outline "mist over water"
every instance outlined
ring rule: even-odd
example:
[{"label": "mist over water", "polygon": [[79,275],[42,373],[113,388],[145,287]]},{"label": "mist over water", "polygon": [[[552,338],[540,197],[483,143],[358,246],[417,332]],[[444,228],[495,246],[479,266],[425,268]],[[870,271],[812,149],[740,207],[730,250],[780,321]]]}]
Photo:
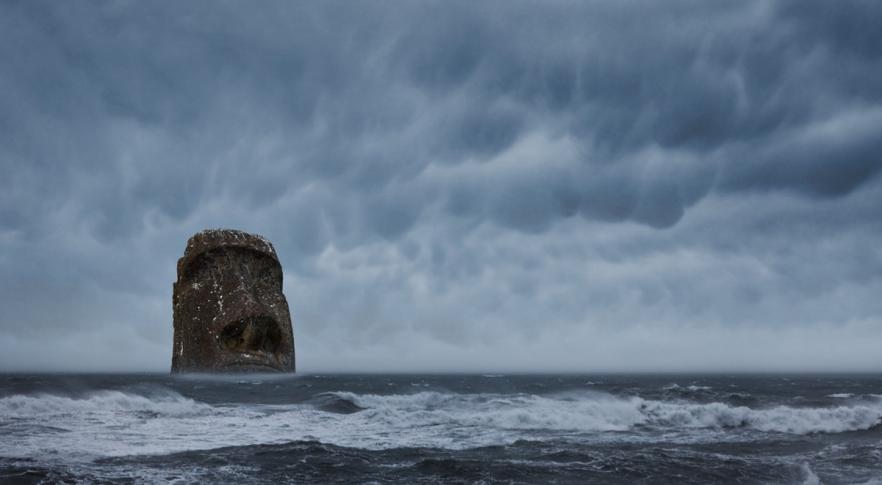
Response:
[{"label": "mist over water", "polygon": [[702,483],[755,482],[784,483],[859,483],[879,478],[878,462],[882,456],[882,378],[875,376],[707,376],[547,375],[543,376],[445,375],[180,376],[118,375],[113,376],[15,375],[0,378],[0,476],[55,480],[226,481],[242,479],[272,483],[279,480],[367,481],[374,480],[408,482],[458,480],[534,482],[553,478],[562,482],[611,482],[641,479]]}]

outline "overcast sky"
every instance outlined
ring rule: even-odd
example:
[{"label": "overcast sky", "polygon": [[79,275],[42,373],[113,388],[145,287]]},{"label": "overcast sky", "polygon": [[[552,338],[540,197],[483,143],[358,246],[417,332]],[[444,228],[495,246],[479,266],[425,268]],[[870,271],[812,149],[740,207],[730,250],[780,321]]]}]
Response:
[{"label": "overcast sky", "polygon": [[881,370],[882,356],[882,1],[623,1],[533,2],[47,1],[0,2],[0,370],[166,371],[170,366],[174,269],[189,236],[203,228],[236,228],[264,235],[274,243],[283,266],[300,371],[428,371]]}]

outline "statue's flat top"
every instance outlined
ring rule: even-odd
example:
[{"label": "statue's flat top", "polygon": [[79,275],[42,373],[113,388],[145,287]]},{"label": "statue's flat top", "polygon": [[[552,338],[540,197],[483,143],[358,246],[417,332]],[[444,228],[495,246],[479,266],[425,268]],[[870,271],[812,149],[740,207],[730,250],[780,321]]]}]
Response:
[{"label": "statue's flat top", "polygon": [[223,247],[235,247],[253,250],[267,254],[279,262],[276,252],[272,244],[263,236],[233,229],[206,229],[195,234],[189,239],[183,257],[178,260],[178,269],[179,273],[195,257],[208,250]]}]

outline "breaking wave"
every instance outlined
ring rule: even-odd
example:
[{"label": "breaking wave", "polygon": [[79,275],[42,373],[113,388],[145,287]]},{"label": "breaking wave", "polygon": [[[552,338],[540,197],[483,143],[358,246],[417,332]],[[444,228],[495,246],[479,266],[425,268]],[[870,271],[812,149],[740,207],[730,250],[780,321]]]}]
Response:
[{"label": "breaking wave", "polygon": [[337,393],[341,397],[365,409],[377,419],[405,420],[415,425],[423,425],[445,419],[461,426],[480,426],[508,430],[547,430],[581,432],[626,431],[639,427],[674,428],[747,428],[760,431],[798,434],[846,432],[869,429],[882,423],[882,402],[860,405],[823,408],[805,408],[778,406],[765,409],[755,409],[716,402],[705,404],[648,400],[637,397],[623,398],[603,393],[584,393],[554,396],[520,395],[464,395],[423,392],[418,394],[385,396]]},{"label": "breaking wave", "polygon": [[209,405],[197,402],[173,392],[157,392],[146,395],[116,391],[97,391],[74,397],[48,394],[26,395],[16,395],[0,398],[0,419],[7,417],[24,418],[38,416],[49,418],[56,415],[67,415],[73,413],[114,412],[120,413],[131,412],[149,413],[158,416],[184,416],[207,412],[211,409]]},{"label": "breaking wave", "polygon": [[428,391],[411,394],[380,395],[345,392],[321,393],[304,402],[285,404],[206,404],[165,389],[143,392],[97,391],[75,397],[45,394],[7,396],[0,399],[0,457],[54,456],[69,459],[91,459],[102,456],[173,453],[178,451],[311,440],[334,445],[377,450],[408,447],[463,449],[549,438],[571,440],[609,441],[653,439],[643,431],[705,430],[686,433],[690,440],[717,440],[734,429],[795,434],[826,433],[866,430],[881,424],[882,402],[878,399],[847,405],[813,408],[779,406],[760,409],[717,403],[700,403],[672,400],[653,400],[586,391],[550,395],[516,394],[463,394]]}]

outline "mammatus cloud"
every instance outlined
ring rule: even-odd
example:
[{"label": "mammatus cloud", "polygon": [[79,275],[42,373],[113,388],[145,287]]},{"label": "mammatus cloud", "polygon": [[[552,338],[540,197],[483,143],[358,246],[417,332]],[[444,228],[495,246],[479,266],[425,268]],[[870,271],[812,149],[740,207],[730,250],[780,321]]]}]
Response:
[{"label": "mammatus cloud", "polygon": [[869,346],[882,333],[880,225],[882,150],[882,41],[877,26],[882,10],[875,2],[594,2],[544,4],[515,2],[362,5],[266,3],[255,9],[224,2],[65,4],[13,1],[0,8],[0,171],[0,293],[5,313],[0,319],[0,369],[166,369],[171,337],[170,284],[186,238],[204,227],[235,227],[264,234],[275,243],[285,270],[302,370],[411,370],[879,368]]}]

